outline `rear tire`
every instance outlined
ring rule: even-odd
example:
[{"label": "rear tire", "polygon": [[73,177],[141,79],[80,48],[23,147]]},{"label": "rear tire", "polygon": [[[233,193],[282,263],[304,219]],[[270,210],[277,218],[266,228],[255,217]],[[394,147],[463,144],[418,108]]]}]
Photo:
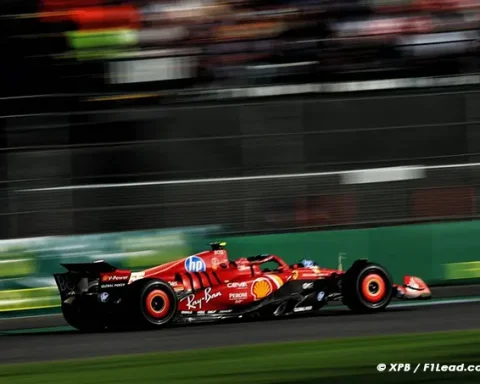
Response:
[{"label": "rear tire", "polygon": [[[88,309],[88,306],[82,305],[81,298],[77,298],[70,304],[62,303],[62,311],[64,318],[69,325],[81,332],[99,332],[105,330],[106,326],[103,319],[99,318],[96,312]],[[99,279],[89,282],[87,291],[91,293],[98,291]]]},{"label": "rear tire", "polygon": [[106,327],[104,323],[98,319],[95,313],[89,312],[84,309],[81,305],[77,305],[74,303],[70,304],[62,304],[62,311],[64,318],[69,325],[75,328],[81,332],[90,333],[103,331]]},{"label": "rear tire", "polygon": [[380,265],[360,260],[355,262],[349,270],[344,275],[342,281],[343,302],[351,310],[358,313],[370,313],[382,311],[388,306],[392,298],[393,284],[391,277],[387,270]]},{"label": "rear tire", "polygon": [[140,288],[140,293],[139,297],[140,301],[140,313],[143,324],[147,326],[156,328],[168,325],[174,318],[177,312],[178,305],[176,293],[167,282],[157,279],[145,281]]}]

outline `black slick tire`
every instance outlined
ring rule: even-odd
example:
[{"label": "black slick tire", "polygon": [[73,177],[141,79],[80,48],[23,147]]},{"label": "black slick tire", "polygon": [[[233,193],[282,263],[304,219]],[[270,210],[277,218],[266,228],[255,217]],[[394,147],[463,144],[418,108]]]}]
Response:
[{"label": "black slick tire", "polygon": [[168,283],[159,279],[150,279],[142,282],[138,288],[139,295],[137,296],[140,321],[142,325],[151,328],[160,328],[169,325],[173,320],[177,314],[178,302],[176,293]]},{"label": "black slick tire", "polygon": [[392,278],[386,269],[379,264],[368,262],[364,260],[357,260],[342,278],[342,285],[343,303],[351,310],[357,313],[372,313],[382,311],[388,306],[392,299],[393,285]]}]

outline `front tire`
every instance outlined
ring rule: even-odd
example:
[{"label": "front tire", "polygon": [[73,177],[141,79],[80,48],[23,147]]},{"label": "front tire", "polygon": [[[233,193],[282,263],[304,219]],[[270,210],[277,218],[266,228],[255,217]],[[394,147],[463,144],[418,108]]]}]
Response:
[{"label": "front tire", "polygon": [[358,261],[344,274],[342,282],[343,303],[351,310],[358,313],[369,313],[382,311],[388,306],[392,299],[393,283],[390,275],[386,269],[375,263],[369,263],[365,261]]}]

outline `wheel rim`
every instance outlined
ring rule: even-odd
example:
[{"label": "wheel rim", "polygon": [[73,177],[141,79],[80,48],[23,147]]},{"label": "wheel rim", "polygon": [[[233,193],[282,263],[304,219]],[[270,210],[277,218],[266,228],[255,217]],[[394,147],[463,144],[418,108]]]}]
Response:
[{"label": "wheel rim", "polygon": [[146,309],[148,314],[152,317],[156,319],[160,319],[164,317],[168,314],[170,307],[170,299],[167,293],[162,290],[157,289],[150,292],[147,296],[145,300]]},{"label": "wheel rim", "polygon": [[380,301],[385,297],[386,287],[384,279],[380,275],[376,274],[368,274],[363,280],[361,286],[361,290],[362,294],[366,300],[372,303],[376,303]]}]

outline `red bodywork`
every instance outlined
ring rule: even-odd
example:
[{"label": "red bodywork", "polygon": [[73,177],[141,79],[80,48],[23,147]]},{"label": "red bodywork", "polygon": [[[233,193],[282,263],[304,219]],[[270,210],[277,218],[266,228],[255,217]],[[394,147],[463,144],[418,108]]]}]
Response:
[{"label": "red bodywork", "polygon": [[[180,300],[178,310],[184,312],[190,312],[216,310],[227,310],[236,304],[249,304],[267,297],[291,280],[310,280],[326,278],[345,273],[338,270],[315,267],[311,268],[291,266],[276,255],[269,255],[257,261],[250,261],[246,258],[240,258],[233,261],[228,260],[227,250],[219,250],[205,251],[192,256],[173,261],[139,272],[131,272],[127,270],[117,270],[111,273],[104,273],[100,276],[102,283],[128,280],[128,285],[140,279],[157,278],[166,281],[177,291],[190,291],[195,292]],[[273,262],[279,266],[273,271],[263,271],[259,265]]]},{"label": "red bodywork", "polygon": [[[259,258],[240,258],[230,262],[226,249],[206,251],[139,272],[131,272],[127,270],[119,270],[109,273],[102,273],[100,277],[102,283],[124,283],[127,279],[129,284],[142,279],[154,278],[161,279],[169,283],[176,292],[192,292],[180,299],[178,306],[179,311],[186,314],[195,312],[200,313],[211,311],[229,310],[236,305],[246,305],[264,299],[292,280],[304,280],[309,281],[321,279],[335,278],[345,273],[341,270],[290,265],[276,255],[265,255]],[[417,298],[431,295],[430,291],[421,278],[406,276],[404,286],[394,285],[397,297],[406,298]],[[261,270],[261,264],[272,263],[278,264],[274,270]]]}]

